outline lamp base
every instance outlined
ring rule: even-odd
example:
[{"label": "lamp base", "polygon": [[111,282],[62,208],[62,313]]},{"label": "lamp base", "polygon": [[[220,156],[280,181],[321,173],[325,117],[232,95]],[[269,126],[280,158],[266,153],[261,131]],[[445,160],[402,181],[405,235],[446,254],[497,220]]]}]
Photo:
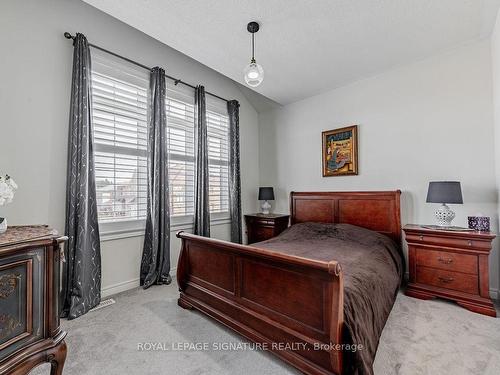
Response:
[{"label": "lamp base", "polygon": [[263,212],[261,213],[266,215],[270,213],[271,204],[266,200],[262,203],[261,207],[262,211]]},{"label": "lamp base", "polygon": [[442,227],[451,227],[452,220],[455,218],[455,214],[447,205],[443,203],[435,212],[435,215],[438,225]]},{"label": "lamp base", "polygon": [[7,227],[7,222],[6,218],[0,218],[0,234],[4,233],[7,231],[8,225]]}]

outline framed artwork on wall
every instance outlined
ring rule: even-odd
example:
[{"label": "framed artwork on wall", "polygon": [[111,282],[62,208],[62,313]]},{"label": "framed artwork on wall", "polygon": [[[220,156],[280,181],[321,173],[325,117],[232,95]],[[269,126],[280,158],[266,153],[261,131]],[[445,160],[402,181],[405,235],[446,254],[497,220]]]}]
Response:
[{"label": "framed artwork on wall", "polygon": [[358,175],[358,146],[357,125],[354,125],[346,127],[322,132],[322,155],[323,177],[335,176]]}]

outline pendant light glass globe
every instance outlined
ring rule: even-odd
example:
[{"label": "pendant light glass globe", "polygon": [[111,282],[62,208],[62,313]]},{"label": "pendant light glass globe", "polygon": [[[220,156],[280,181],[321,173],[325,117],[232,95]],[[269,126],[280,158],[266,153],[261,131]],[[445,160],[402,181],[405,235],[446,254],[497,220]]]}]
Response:
[{"label": "pendant light glass globe", "polygon": [[244,70],[244,77],[245,81],[248,85],[252,87],[256,87],[261,84],[264,78],[264,71],[262,67],[253,60]]}]

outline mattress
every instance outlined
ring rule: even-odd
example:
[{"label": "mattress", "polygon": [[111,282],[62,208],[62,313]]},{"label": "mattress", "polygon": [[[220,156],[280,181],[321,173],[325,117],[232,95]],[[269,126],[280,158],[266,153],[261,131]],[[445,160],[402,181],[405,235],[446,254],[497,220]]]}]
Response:
[{"label": "mattress", "polygon": [[389,237],[367,229],[347,224],[313,223],[299,223],[290,227],[278,236],[266,241],[254,244],[254,246],[305,258],[323,261],[336,261],[341,264],[344,278],[344,321],[343,342],[362,349],[345,351],[344,356],[344,370],[346,374],[373,374],[373,363],[381,334],[393,305],[401,282],[404,268],[401,248]]}]

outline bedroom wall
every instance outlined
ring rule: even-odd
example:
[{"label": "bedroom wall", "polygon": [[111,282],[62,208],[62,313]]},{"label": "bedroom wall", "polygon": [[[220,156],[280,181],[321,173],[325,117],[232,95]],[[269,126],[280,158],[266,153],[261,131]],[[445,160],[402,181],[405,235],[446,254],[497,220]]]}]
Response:
[{"label": "bedroom wall", "polygon": [[[259,181],[258,160],[258,114],[242,94],[235,82],[98,10],[78,0],[2,0],[0,4],[0,91],[0,173],[9,173],[17,181],[19,188],[13,203],[0,208],[0,214],[8,218],[9,224],[27,224],[46,223],[56,228],[62,233],[64,229],[67,136],[68,131],[69,101],[73,45],[62,36],[64,31],[85,33],[90,42],[104,47],[149,66],[159,65],[164,67],[169,74],[195,84],[204,84],[207,90],[227,98],[240,100],[240,109],[242,202],[243,212],[255,211],[257,207],[256,192]],[[103,287],[105,296],[137,285],[143,237],[135,233],[124,235],[108,236],[102,243]],[[211,227],[214,237],[229,239],[229,223],[225,222]],[[176,265],[179,247],[178,239],[172,238],[172,266]],[[182,228],[172,228],[172,236],[176,230]]]},{"label": "bedroom wall", "polygon": [[[428,182],[432,180],[458,180],[462,182],[464,204],[451,207],[457,214],[455,225],[467,226],[467,215],[481,213],[493,217],[492,230],[498,230],[497,197],[495,178],[495,165],[491,62],[489,41],[485,40],[459,48],[411,65],[400,67],[379,75],[270,111],[259,114],[260,134],[260,184],[274,186],[276,190],[275,212],[288,212],[289,192],[294,191],[341,191],[402,189],[402,223],[433,223],[433,215],[436,205],[425,203]],[[359,176],[321,177],[321,132],[351,124],[359,124]],[[499,272],[498,239],[490,259],[490,287],[495,297],[499,286]]]}]

